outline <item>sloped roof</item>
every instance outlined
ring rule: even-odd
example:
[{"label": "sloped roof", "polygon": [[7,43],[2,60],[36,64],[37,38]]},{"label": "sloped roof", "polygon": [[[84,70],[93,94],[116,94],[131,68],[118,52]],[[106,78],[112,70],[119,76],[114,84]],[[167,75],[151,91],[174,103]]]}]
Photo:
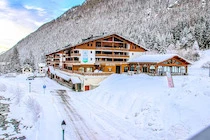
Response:
[{"label": "sloped roof", "polygon": [[44,63],[38,63],[38,66],[41,67],[45,67],[47,65]]},{"label": "sloped roof", "polygon": [[49,66],[50,71],[51,73],[56,75],[61,78],[67,81],[71,80],[73,84],[81,83],[81,80],[77,77],[71,76],[63,73],[59,71],[53,70],[55,69],[51,66]]},{"label": "sloped roof", "polygon": [[54,70],[53,66],[49,66],[50,73],[55,74],[55,70]]},{"label": "sloped roof", "polygon": [[129,60],[128,62],[138,62],[153,63],[159,63],[165,61],[174,57],[178,57],[180,58],[189,64],[191,64],[191,62],[190,62],[184,58],[176,54],[158,54],[156,55],[143,55]]},{"label": "sloped roof", "polygon": [[127,41],[139,46],[147,51],[148,51],[150,50],[146,48],[141,45],[138,44],[131,40],[126,37],[123,36],[116,33],[111,33],[113,34],[106,34],[99,36],[93,36],[93,37],[82,42],[72,46],[68,45],[66,46],[70,46],[63,49],[57,51],[49,54],[48,55],[58,52],[63,51],[61,50],[66,50],[73,47],[87,43],[93,41],[104,38],[110,36],[115,35],[120,37]]},{"label": "sloped roof", "polygon": [[68,81],[72,78],[71,77],[67,75],[57,71],[54,73],[59,77],[67,81]]},{"label": "sloped roof", "polygon": [[77,77],[71,77],[71,80],[73,84],[81,83],[81,80]]}]

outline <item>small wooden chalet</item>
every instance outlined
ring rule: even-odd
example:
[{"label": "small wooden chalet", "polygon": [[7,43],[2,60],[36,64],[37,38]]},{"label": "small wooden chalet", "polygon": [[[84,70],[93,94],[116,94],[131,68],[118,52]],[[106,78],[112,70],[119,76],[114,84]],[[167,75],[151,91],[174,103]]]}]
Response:
[{"label": "small wooden chalet", "polygon": [[153,75],[166,75],[166,72],[170,72],[173,75],[187,75],[188,73],[188,65],[191,64],[189,61],[180,56],[176,54],[162,54],[164,55],[159,54],[157,55],[143,55],[133,59],[129,60],[130,71],[134,71],[136,73],[147,73]]},{"label": "small wooden chalet", "polygon": [[33,71],[32,67],[30,65],[26,64],[23,66],[22,67],[22,72],[23,74],[32,73]]},{"label": "small wooden chalet", "polygon": [[52,79],[54,79],[58,82],[62,84],[66,84],[65,85],[70,87],[74,90],[77,91],[81,91],[81,80],[77,77],[68,75],[59,70],[55,70],[52,66],[49,66],[48,72],[48,76]]}]

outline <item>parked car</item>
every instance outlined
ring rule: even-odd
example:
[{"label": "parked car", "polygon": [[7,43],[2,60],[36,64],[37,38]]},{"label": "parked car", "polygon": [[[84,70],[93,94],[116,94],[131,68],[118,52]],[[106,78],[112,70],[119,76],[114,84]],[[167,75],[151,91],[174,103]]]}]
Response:
[{"label": "parked car", "polygon": [[27,77],[26,81],[27,80],[34,80],[34,76],[31,76]]}]

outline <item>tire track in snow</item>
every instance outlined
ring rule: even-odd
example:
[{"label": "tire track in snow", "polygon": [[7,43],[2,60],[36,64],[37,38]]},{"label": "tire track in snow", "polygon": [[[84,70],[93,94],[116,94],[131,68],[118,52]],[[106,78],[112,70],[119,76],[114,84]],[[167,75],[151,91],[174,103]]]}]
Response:
[{"label": "tire track in snow", "polygon": [[56,91],[61,98],[65,106],[64,110],[65,110],[68,115],[69,118],[71,122],[72,123],[75,130],[74,132],[75,132],[78,139],[83,140],[96,140],[95,133],[92,131],[90,129],[84,121],[82,117],[78,114],[74,107],[69,103],[68,99],[70,99],[70,98],[67,94],[66,90],[58,90]]},{"label": "tire track in snow", "polygon": [[[128,139],[133,140],[138,139],[142,139],[142,137],[135,134],[135,132],[132,133],[132,132],[129,133],[127,129],[124,128],[124,126],[126,126],[130,128],[128,129],[140,131],[138,126],[136,126],[128,121],[124,120],[123,120],[111,112],[99,105],[95,106],[95,104],[87,98],[85,98],[82,96],[78,99],[76,99],[78,103],[82,103],[88,108],[94,108],[95,112],[94,110],[93,114],[91,110],[90,112],[95,121],[98,125],[99,126],[110,134],[114,132],[111,132],[114,131],[117,133],[118,133],[119,137],[114,136],[116,137],[113,139]],[[110,130],[106,130],[107,126]],[[105,125],[106,125],[106,127],[102,126]],[[104,110],[106,111],[103,111]]]}]

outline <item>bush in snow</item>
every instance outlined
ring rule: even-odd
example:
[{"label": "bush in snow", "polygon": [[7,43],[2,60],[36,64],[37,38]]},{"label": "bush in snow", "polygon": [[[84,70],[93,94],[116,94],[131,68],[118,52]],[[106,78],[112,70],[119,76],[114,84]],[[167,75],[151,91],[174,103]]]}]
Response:
[{"label": "bush in snow", "polygon": [[0,85],[0,92],[5,92],[7,89],[6,85],[2,83]]},{"label": "bush in snow", "polygon": [[19,104],[20,103],[23,96],[22,90],[18,87],[17,87],[14,93],[15,95],[15,104]]},{"label": "bush in snow", "polygon": [[32,112],[32,116],[35,123],[38,119],[39,119],[41,110],[41,107],[37,101],[33,98],[29,97],[26,102],[26,105],[28,109]]},{"label": "bush in snow", "polygon": [[210,61],[207,62],[202,65],[202,68],[209,68],[210,66]]}]

